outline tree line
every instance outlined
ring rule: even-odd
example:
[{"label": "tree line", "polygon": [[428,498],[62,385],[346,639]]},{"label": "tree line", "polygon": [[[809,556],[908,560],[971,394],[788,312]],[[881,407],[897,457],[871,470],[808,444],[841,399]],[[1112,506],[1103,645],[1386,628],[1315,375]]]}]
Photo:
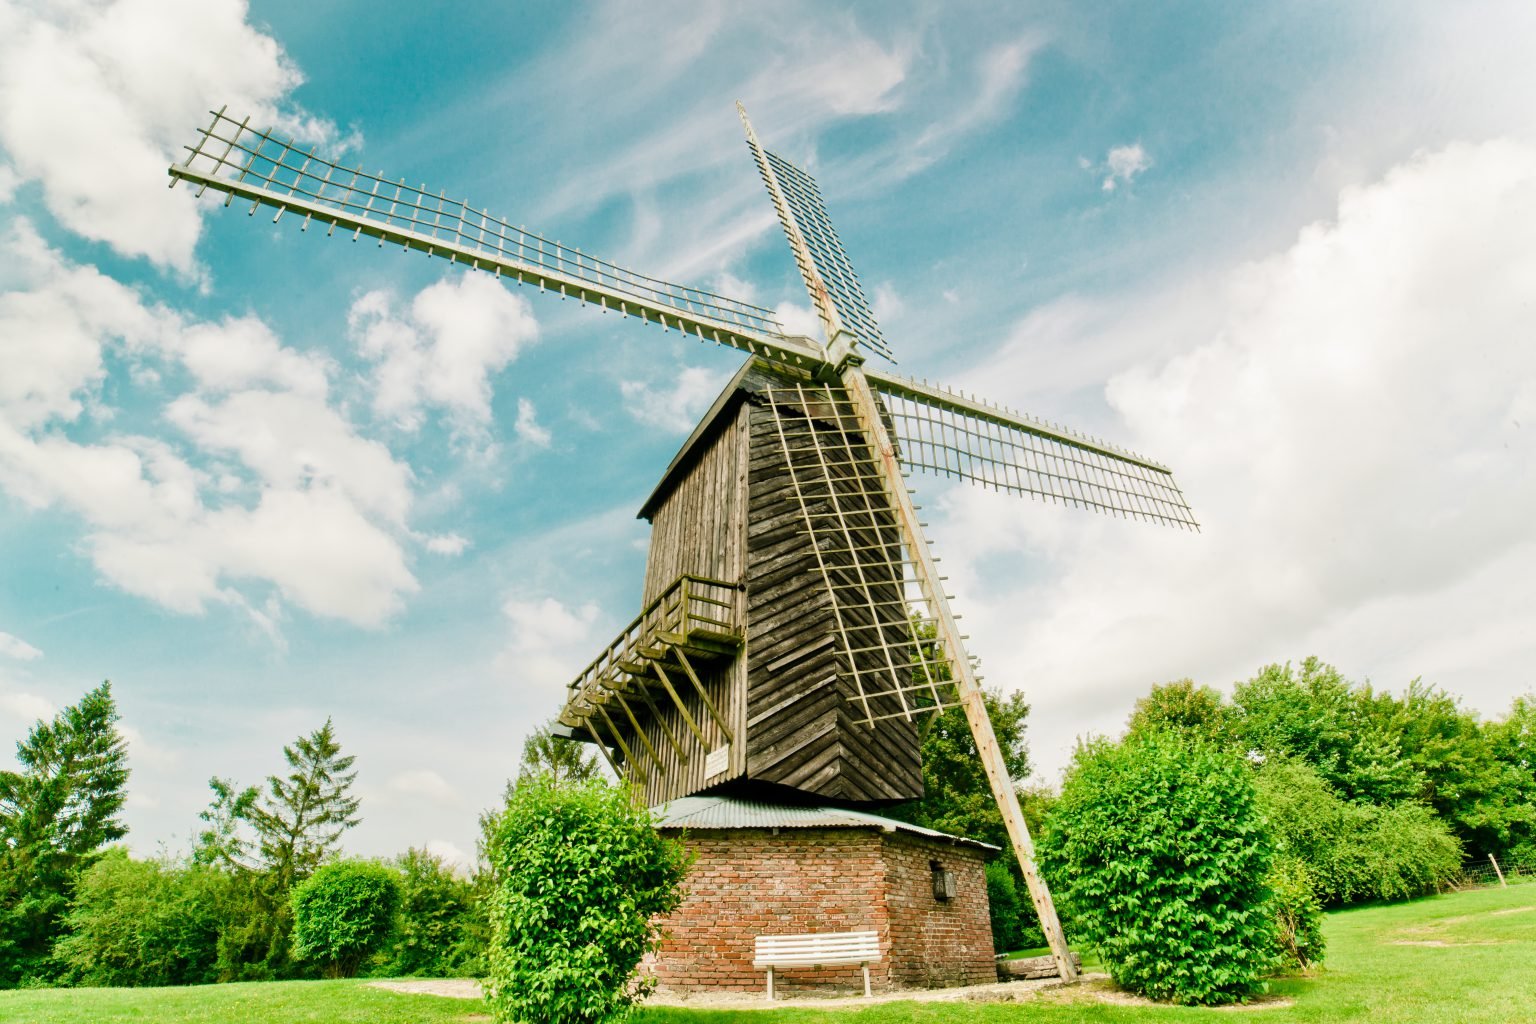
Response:
[{"label": "tree line", "polygon": [[282,748],[284,768],[255,787],[216,777],[210,780],[212,798],[190,851],[139,859],[116,843],[127,835],[120,817],[130,773],[110,684],[105,682],[47,722],[39,721],[17,745],[18,772],[0,772],[0,987],[31,985],[169,985],[311,977],[368,971],[390,976],[474,974],[482,967],[489,922],[482,906],[481,879],[464,876],[440,858],[416,848],[381,863],[342,860],[341,837],[360,821],[352,757],[344,754],[331,721]]},{"label": "tree line", "polygon": [[[1068,782],[1105,749],[1168,734],[1184,745],[1212,749],[1219,760],[1235,763],[1255,791],[1256,807],[1279,859],[1269,886],[1325,907],[1406,898],[1436,891],[1459,876],[1466,862],[1496,856],[1503,862],[1536,866],[1536,696],[1517,696],[1505,713],[1486,722],[1445,691],[1415,679],[1400,694],[1353,682],[1316,657],[1299,664],[1271,664],[1235,686],[1230,696],[1187,679],[1154,686],[1136,704],[1121,737],[1083,742],[1067,773]],[[938,714],[923,740],[925,796],[891,812],[904,820],[1008,847],[1007,835],[983,775],[963,712],[953,707]],[[1032,832],[1039,840],[1051,831],[1061,797],[1053,788],[1026,786],[1030,768],[1025,733],[1030,709],[1021,694],[988,693],[987,706]],[[1045,944],[1012,858],[998,857],[988,867],[995,944],[1000,952]],[[1068,883],[1046,873],[1054,888]]]},{"label": "tree line", "polygon": [[[1311,657],[1298,665],[1269,665],[1226,695],[1186,679],[1153,687],[1136,705],[1123,736],[1082,741],[1058,791],[1028,787],[1027,703],[1020,694],[986,693],[987,706],[1071,939],[1096,944],[1122,984],[1161,998],[1201,1002],[1247,997],[1273,967],[1317,964],[1324,954],[1318,923],[1322,907],[1432,893],[1458,876],[1465,858],[1493,854],[1510,863],[1536,863],[1536,697],[1517,697],[1506,714],[1485,722],[1443,691],[1416,680],[1398,695],[1353,682]],[[604,793],[595,758],[543,728],[529,737],[499,806],[481,816],[480,865],[467,877],[423,850],[372,863],[343,858],[342,837],[360,821],[353,766],[330,721],[282,748],[282,769],[254,787],[215,776],[196,838],[184,855],[135,858],[119,844],[129,767],[110,685],[104,682],[17,743],[18,771],[0,773],[0,987],[43,984],[155,985],[350,975],[491,976],[498,1016],[532,1011],[510,987],[555,993],[551,977],[575,977],[555,946],[556,918],[576,905],[568,899],[536,920],[521,902],[545,891],[547,870],[585,872],[619,863],[598,849],[572,853],[561,833],[536,837],[526,822],[573,814],[604,835],[628,837],[641,889],[663,907],[680,870],[672,848],[641,843],[642,819],[620,809],[628,796]],[[953,707],[934,715],[923,737],[925,796],[886,813],[1007,848],[1007,839],[962,713]],[[986,869],[996,946],[1008,950],[1043,944],[1011,857],[1001,856]],[[632,921],[594,917],[595,944],[613,940],[630,966],[655,935]],[[1184,955],[1183,989],[1160,989],[1166,970],[1138,977],[1134,965]]]}]

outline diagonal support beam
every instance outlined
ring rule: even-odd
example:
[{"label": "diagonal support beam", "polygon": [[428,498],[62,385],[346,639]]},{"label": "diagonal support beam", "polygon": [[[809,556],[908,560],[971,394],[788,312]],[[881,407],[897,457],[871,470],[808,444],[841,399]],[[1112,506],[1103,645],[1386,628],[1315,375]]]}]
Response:
[{"label": "diagonal support beam", "polygon": [[901,474],[901,468],[874,395],[857,361],[851,359],[842,372],[843,383],[861,420],[866,438],[878,453],[878,463],[903,535],[911,550],[916,580],[934,615],[938,638],[949,658],[953,678],[991,788],[1009,834],[1014,851],[1062,980],[1070,983],[1079,979],[1050,892],[1036,865],[1033,842],[984,703],[983,693],[965,649],[954,615],[941,586],[937,568],[920,531],[916,511]]},{"label": "diagonal support beam", "polygon": [[663,666],[658,660],[652,667],[693,735],[698,741],[702,749],[708,750],[709,744],[699,725],[680,697]]},{"label": "diagonal support beam", "polygon": [[610,733],[625,755],[626,763],[632,770],[639,773],[645,782],[649,782],[650,774],[636,758],[604,707],[600,704],[595,704],[596,709],[607,725]]},{"label": "diagonal support beam", "polygon": [[674,652],[686,674],[728,744],[733,742],[733,735],[732,731],[712,699],[711,699],[682,648],[674,648]]}]

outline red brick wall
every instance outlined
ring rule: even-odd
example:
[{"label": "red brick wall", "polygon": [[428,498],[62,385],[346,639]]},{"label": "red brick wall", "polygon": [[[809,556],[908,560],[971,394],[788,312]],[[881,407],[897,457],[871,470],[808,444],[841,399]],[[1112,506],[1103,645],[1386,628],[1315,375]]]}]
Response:
[{"label": "red brick wall", "polygon": [[[886,903],[892,955],[891,980],[899,987],[938,987],[988,983],[996,980],[984,862],[981,850],[939,843],[899,833],[885,836]],[[933,897],[932,860],[956,876],[956,896],[943,902]]]},{"label": "red brick wall", "polygon": [[[662,923],[663,939],[657,955],[647,964],[664,988],[763,991],[766,973],[752,967],[754,940],[758,935],[867,930],[879,931],[884,958],[870,968],[872,985],[881,988],[967,983],[994,979],[984,874],[979,851],[871,829],[785,829],[775,834],[769,829],[708,830],[689,833],[685,841],[694,855],[681,907]],[[775,988],[787,994],[799,991],[862,990],[862,975],[857,965],[776,971]],[[938,860],[957,874],[958,898],[943,903],[933,898],[929,860]]]}]

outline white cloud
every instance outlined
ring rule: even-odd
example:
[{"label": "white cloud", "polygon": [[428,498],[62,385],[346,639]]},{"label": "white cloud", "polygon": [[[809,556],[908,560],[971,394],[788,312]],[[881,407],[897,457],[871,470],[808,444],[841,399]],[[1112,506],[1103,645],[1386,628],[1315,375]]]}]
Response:
[{"label": "white cloud", "polygon": [[194,324],[179,333],[174,342],[181,360],[204,389],[225,392],[260,385],[268,385],[310,398],[324,400],[327,390],[327,364],[322,358],[285,347],[263,322],[253,317],[227,318],[219,323]]},{"label": "white cloud", "polygon": [[70,266],[47,248],[28,221],[17,220],[0,243],[5,259],[0,279],[0,341],[0,361],[6,368],[0,376],[0,417],[20,427],[34,427],[53,417],[74,418],[83,410],[82,395],[98,384],[104,374],[101,356],[103,338],[113,339],[134,352],[153,342],[168,326],[164,315],[145,307],[133,291],[89,267]]},{"label": "white cloud", "polygon": [[888,325],[901,317],[906,309],[906,305],[898,290],[889,282],[881,282],[874,290],[871,307],[877,321],[883,325]]},{"label": "white cloud", "polygon": [[686,366],[669,385],[658,386],[644,381],[623,381],[620,385],[626,411],[638,421],[674,433],[688,433],[724,385],[731,373]]},{"label": "white cloud", "polygon": [[5,164],[0,164],[0,204],[7,204],[11,202],[20,183],[20,178],[13,168]]},{"label": "white cloud", "polygon": [[489,275],[469,274],[450,276],[416,294],[407,313],[395,314],[393,297],[382,291],[369,292],[355,301],[348,315],[349,329],[360,353],[374,363],[374,411],[408,431],[420,428],[426,406],[445,409],[461,432],[483,434],[491,420],[491,376],[511,363],[525,346],[536,341],[539,329],[527,302]]},{"label": "white cloud", "polygon": [[800,335],[820,340],[824,334],[822,324],[815,310],[808,305],[802,305],[792,302],[784,302],[774,312],[788,335]]},{"label": "white cloud", "polygon": [[180,758],[176,753],[148,741],[140,730],[133,726],[125,723],[119,723],[117,728],[127,745],[129,756],[135,768],[151,767],[161,770],[172,770],[179,764]]},{"label": "white cloud", "polygon": [[363,509],[398,527],[403,525],[412,500],[409,467],[395,460],[383,443],[361,437],[337,411],[315,398],[289,392],[242,391],[215,403],[196,395],[185,395],[168,404],[166,416],[206,452],[237,455],[244,464],[257,473],[263,486],[279,488],[337,488]]},{"label": "white cloud", "polygon": [[434,554],[449,556],[457,556],[461,554],[470,546],[470,542],[461,535],[451,533],[444,535],[440,535],[429,537],[426,542],[427,549]]},{"label": "white cloud", "polygon": [[52,719],[58,709],[53,703],[39,696],[28,693],[18,692],[0,694],[0,712],[17,723],[29,726],[37,720],[47,721]]},{"label": "white cloud", "polygon": [[[181,612],[198,613],[210,602],[240,606],[269,629],[281,612],[240,587],[266,584],[311,612],[378,626],[417,588],[395,534],[403,532],[411,503],[410,472],[379,443],[363,439],[326,401],[326,364],[284,347],[256,320],[194,323],[163,307],[147,307],[135,292],[89,268],[71,265],[41,243],[23,223],[0,243],[13,289],[0,294],[0,354],[8,369],[0,379],[0,488],[31,507],[57,507],[86,525],[82,546],[104,578],[121,588]],[[116,433],[90,444],[70,439],[68,429],[88,410],[107,423],[114,413],[96,398],[107,351],[130,361],[180,361],[200,386],[216,391],[267,385],[280,389],[191,392],[171,401],[165,413],[192,441],[191,452],[150,437]],[[248,483],[227,467],[213,473],[198,466],[210,456],[235,456],[253,477]]]},{"label": "white cloud", "polygon": [[475,868],[475,859],[455,844],[447,840],[439,839],[432,839],[427,842],[426,851],[430,854],[438,857],[447,863],[457,868],[467,871]]},{"label": "white cloud", "polygon": [[419,768],[397,773],[388,780],[387,787],[394,796],[443,804],[462,803],[462,795],[437,772],[431,769]]},{"label": "white cloud", "polygon": [[[1199,536],[1034,506],[1024,509],[963,488],[946,493],[948,548],[961,589],[984,597],[970,604],[976,635],[1012,636],[1017,647],[993,663],[994,676],[1025,684],[1036,703],[1035,733],[1061,745],[1060,721],[1081,721],[1085,704],[1106,708],[1096,727],[1115,727],[1148,684],[1185,675],[1223,685],[1268,661],[1319,653],[1353,674],[1396,686],[1423,672],[1490,711],[1530,681],[1536,638],[1527,625],[1536,555],[1530,543],[1529,510],[1536,506],[1536,435],[1527,419],[1536,387],[1536,349],[1525,343],[1536,295],[1536,145],[1499,139],[1481,145],[1457,144],[1411,160],[1372,185],[1344,191],[1335,221],[1308,226],[1288,251],[1233,272],[1225,287],[1187,296],[1212,307],[1187,318],[1218,324],[1198,345],[1168,361],[1122,373],[1107,392],[1136,446],[1173,464],[1205,530]],[[1044,559],[1040,576],[1007,583],[987,578],[1000,551]],[[1033,609],[1023,623],[1001,619],[1000,608]],[[1482,654],[1464,658],[1473,637]]]},{"label": "white cloud", "polygon": [[44,654],[40,649],[9,633],[0,630],[0,655],[18,660],[27,661],[41,658]]},{"label": "white cloud", "polygon": [[278,123],[311,141],[335,143],[334,127],[318,119],[284,114],[277,108],[302,79],[275,41],[249,25],[244,0],[218,0],[190,5],[169,0],[84,1],[0,6],[0,142],[22,180],[40,180],[49,211],[71,231],[186,273],[193,269],[193,252],[200,230],[200,212],[184,190],[167,191],[165,169],[208,118],[205,106],[215,98],[263,123]]},{"label": "white cloud", "polygon": [[1105,191],[1114,191],[1118,185],[1131,183],[1136,176],[1148,169],[1151,165],[1151,159],[1139,142],[1132,144],[1114,147],[1109,150],[1103,168],[1105,174],[1100,187]]},{"label": "white cloud", "polygon": [[522,440],[536,447],[547,447],[552,439],[549,431],[537,422],[535,405],[527,398],[518,398],[518,413],[514,426],[515,433]]},{"label": "white cloud", "polygon": [[503,669],[515,669],[520,682],[531,692],[539,691],[558,692],[557,687],[568,683],[585,663],[596,640],[596,626],[600,617],[599,607],[591,601],[575,609],[552,597],[530,600],[516,597],[505,600],[502,610],[510,628],[508,641],[497,662]]}]

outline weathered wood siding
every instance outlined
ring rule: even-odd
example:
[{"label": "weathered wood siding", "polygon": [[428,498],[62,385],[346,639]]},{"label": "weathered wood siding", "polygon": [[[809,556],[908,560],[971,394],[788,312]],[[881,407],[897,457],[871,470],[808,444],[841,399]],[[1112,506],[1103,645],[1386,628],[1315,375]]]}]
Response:
[{"label": "weathered wood siding", "polygon": [[[743,579],[745,558],[745,411],[738,402],[733,413],[728,412],[689,454],[691,462],[652,512],[652,530],[641,604],[645,607],[683,574],[695,574],[733,583]],[[709,743],[702,747],[666,694],[655,694],[656,715],[638,716],[660,760],[659,768],[638,748],[635,755],[650,775],[642,779],[646,801],[652,805],[743,776],[746,765],[745,659],[739,657],[711,664],[697,663],[700,679],[734,735],[726,772],[705,777],[705,754],[725,744],[724,735],[698,697],[680,666],[668,674]],[[681,757],[666,735],[668,729],[683,751]]]},{"label": "weathered wood siding", "polygon": [[[684,572],[740,582],[747,637],[738,657],[700,667],[701,678],[734,735],[726,772],[705,777],[705,755],[725,739],[679,669],[670,676],[709,743],[701,745],[665,693],[653,692],[651,705],[629,701],[655,753],[632,741],[646,800],[654,804],[740,779],[779,784],[831,799],[871,802],[911,799],[922,794],[917,722],[903,718],[863,721],[902,710],[898,697],[860,694],[852,667],[887,670],[886,679],[910,677],[910,667],[898,653],[894,666],[884,648],[900,650],[907,631],[899,569],[874,558],[856,564],[847,544],[812,537],[779,432],[793,434],[790,445],[803,485],[819,463],[809,437],[815,431],[824,444],[839,444],[837,393],[817,389],[797,412],[776,418],[760,392],[793,385],[797,379],[757,364],[740,379],[744,399],[727,404],[711,429],[697,439],[666,490],[650,509],[653,528],[642,600],[648,604]],[[809,494],[813,514],[831,510],[830,485],[845,513],[852,546],[900,547],[893,514],[850,469],[841,466]],[[822,564],[836,585],[829,589]]]},{"label": "weathered wood siding", "polygon": [[[798,495],[780,431],[784,431],[802,486],[822,472],[809,435],[820,431],[823,443],[836,443],[841,436],[814,397],[802,415],[777,416],[759,401],[749,402],[749,452],[746,579],[748,778],[789,786],[825,797],[856,801],[888,801],[914,798],[922,794],[919,740],[915,721],[896,717],[865,724],[866,708],[878,718],[902,709],[894,696],[861,697],[849,667],[889,668],[880,640],[900,647],[907,634],[899,571],[889,566],[855,565],[846,543],[821,541],[819,554]],[[892,512],[878,499],[860,495],[870,487],[845,466],[831,467],[832,483],[845,510],[859,503],[864,511],[847,518],[852,547],[899,544]],[[807,492],[813,516],[831,511],[831,500],[823,493]],[[895,678],[910,678],[910,665],[896,664]],[[821,565],[836,585],[829,589]],[[755,381],[782,386],[786,380]]]}]

